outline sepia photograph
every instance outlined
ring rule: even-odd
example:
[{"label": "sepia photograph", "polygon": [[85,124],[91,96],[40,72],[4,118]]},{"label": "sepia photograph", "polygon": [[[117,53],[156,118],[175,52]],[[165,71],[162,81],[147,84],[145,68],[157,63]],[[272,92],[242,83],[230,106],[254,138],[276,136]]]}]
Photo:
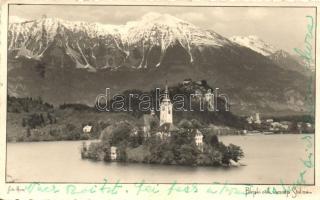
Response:
[{"label": "sepia photograph", "polygon": [[316,21],[316,7],[273,6],[218,6],[146,5],[8,4],[7,33],[6,154],[5,183],[139,183],[167,184],[174,182],[189,184],[193,183],[250,184],[273,185],[288,184],[315,185],[315,157]]}]

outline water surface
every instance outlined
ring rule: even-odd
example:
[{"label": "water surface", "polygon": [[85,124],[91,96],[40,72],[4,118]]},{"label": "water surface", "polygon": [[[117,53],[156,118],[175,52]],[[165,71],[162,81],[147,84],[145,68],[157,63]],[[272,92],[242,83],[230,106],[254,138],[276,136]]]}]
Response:
[{"label": "water surface", "polygon": [[[308,152],[313,152],[313,148],[307,149],[307,142],[301,139],[305,135],[297,135],[289,134],[285,135],[262,135],[240,136],[222,136],[218,138],[226,144],[232,143],[241,146],[246,156],[240,161],[247,165],[236,168],[208,167],[195,167],[175,166],[153,165],[128,163],[129,164],[97,162],[86,160],[82,160],[80,156],[80,148],[82,141],[67,141],[45,142],[19,143],[8,143],[7,148],[7,174],[11,176],[15,182],[82,182],[86,183],[91,182],[97,183],[102,182],[105,177],[114,182],[119,179],[122,182],[131,183],[143,180],[152,183],[170,183],[175,180],[181,183],[210,183],[214,182],[227,183],[275,184],[280,184],[281,179],[288,184],[294,183],[299,177],[299,173],[305,169],[301,159],[308,159]],[[306,172],[305,177],[306,183],[313,184],[314,176],[313,168]],[[313,135],[311,135],[313,142]]]}]

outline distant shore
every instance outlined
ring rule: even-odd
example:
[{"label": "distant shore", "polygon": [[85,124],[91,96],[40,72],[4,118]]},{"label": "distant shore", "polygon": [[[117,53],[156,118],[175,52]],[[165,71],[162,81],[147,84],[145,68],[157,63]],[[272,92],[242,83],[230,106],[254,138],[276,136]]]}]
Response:
[{"label": "distant shore", "polygon": [[[219,137],[237,136],[247,136],[264,135],[286,135],[290,134],[294,135],[305,134],[309,134],[313,135],[316,133],[291,133],[293,132],[287,133],[272,133],[268,132],[250,133],[250,132],[246,134],[237,135],[239,134],[233,134],[219,135]],[[6,142],[8,143],[18,143],[37,142],[51,142],[68,141],[99,141],[99,139],[91,138],[93,139],[84,139],[66,140],[44,140],[26,141],[22,141],[12,140]]]}]

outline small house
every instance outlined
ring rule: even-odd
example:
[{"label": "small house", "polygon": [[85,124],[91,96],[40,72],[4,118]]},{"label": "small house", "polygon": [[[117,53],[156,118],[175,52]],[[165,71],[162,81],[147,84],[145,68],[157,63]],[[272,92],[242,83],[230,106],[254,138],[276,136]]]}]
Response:
[{"label": "small house", "polygon": [[267,124],[268,123],[272,123],[273,121],[273,119],[266,119]]},{"label": "small house", "polygon": [[252,124],[254,120],[252,116],[250,116],[246,118],[246,121],[250,124]]},{"label": "small house", "polygon": [[195,143],[198,148],[202,153],[203,151],[203,134],[197,129],[195,129],[195,135],[194,137]]},{"label": "small house", "polygon": [[91,133],[92,127],[92,126],[87,125],[83,127],[83,133]]},{"label": "small house", "polygon": [[260,115],[261,114],[257,113],[255,115],[255,119],[254,123],[257,124],[261,124]]},{"label": "small house", "polygon": [[188,78],[189,79],[184,79],[183,84],[183,85],[187,85],[192,82],[192,79]]},{"label": "small house", "polygon": [[116,160],[117,158],[117,147],[113,146],[111,146],[110,156],[111,160]]}]

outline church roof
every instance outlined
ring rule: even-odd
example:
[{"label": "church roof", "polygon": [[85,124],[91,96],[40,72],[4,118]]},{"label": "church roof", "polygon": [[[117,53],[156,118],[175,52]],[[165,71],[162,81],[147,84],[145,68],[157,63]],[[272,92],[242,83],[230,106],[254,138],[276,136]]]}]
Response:
[{"label": "church roof", "polygon": [[161,125],[158,129],[158,131],[168,131],[172,132],[180,130],[173,124],[171,123],[165,123]]},{"label": "church roof", "polygon": [[201,131],[199,129],[195,129],[191,132],[194,134],[196,135],[194,136],[202,136],[203,135]]}]

